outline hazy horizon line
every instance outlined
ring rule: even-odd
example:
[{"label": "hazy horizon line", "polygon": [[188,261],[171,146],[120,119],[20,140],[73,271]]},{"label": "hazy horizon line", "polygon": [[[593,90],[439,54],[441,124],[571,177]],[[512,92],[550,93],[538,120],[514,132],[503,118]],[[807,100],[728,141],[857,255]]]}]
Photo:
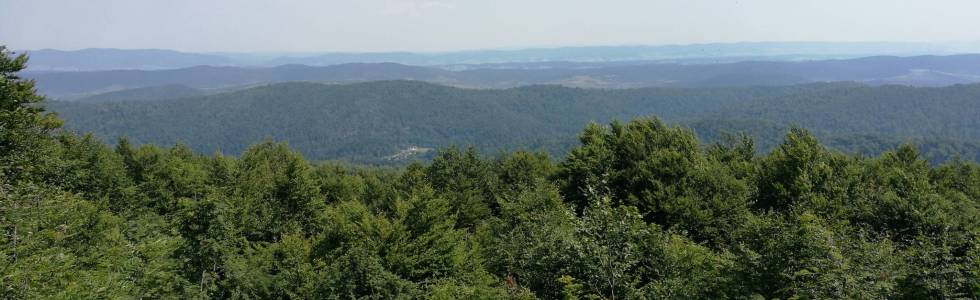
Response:
[{"label": "hazy horizon line", "polygon": [[893,40],[865,41],[818,41],[806,40],[784,41],[767,40],[755,41],[724,42],[685,43],[643,44],[574,44],[547,46],[498,47],[484,48],[472,48],[445,50],[398,50],[376,51],[369,50],[363,51],[312,50],[304,51],[268,51],[262,50],[258,51],[238,50],[208,51],[195,51],[172,48],[132,48],[108,47],[58,48],[14,49],[15,52],[48,51],[75,52],[89,50],[157,51],[166,51],[193,54],[261,54],[265,55],[284,54],[298,55],[309,54],[371,54],[394,53],[425,54],[441,54],[475,52],[496,52],[538,50],[549,50],[573,48],[626,48],[630,47],[647,48],[689,47],[701,46],[768,44],[899,44],[926,46],[951,46],[955,45],[980,47],[980,39],[976,40],[925,41]]}]

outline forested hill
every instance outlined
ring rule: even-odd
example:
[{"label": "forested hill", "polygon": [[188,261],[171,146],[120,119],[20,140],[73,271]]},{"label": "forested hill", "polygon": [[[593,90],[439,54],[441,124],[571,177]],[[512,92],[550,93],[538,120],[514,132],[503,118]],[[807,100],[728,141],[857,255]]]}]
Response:
[{"label": "forested hill", "polygon": [[147,101],[171,99],[186,97],[201,96],[208,93],[202,90],[180,85],[163,85],[157,86],[138,88],[105,93],[100,94],[75,100],[79,102],[100,102],[123,101]]},{"label": "forested hill", "polygon": [[872,155],[906,141],[918,142],[935,162],[955,156],[976,160],[980,152],[980,85],[963,85],[943,88],[873,87],[850,84],[817,84],[783,87],[723,88],[653,88],[606,90],[545,86],[535,86],[497,90],[462,89],[411,81],[387,81],[342,85],[306,83],[285,83],[220,94],[167,100],[90,103],[52,102],[49,107],[65,118],[67,127],[82,132],[91,132],[109,141],[124,135],[136,143],[171,145],[180,141],[199,151],[237,154],[251,144],[267,138],[289,142],[291,146],[313,159],[345,159],[372,163],[411,147],[438,148],[453,144],[474,146],[485,153],[517,149],[542,149],[560,155],[576,142],[577,132],[588,123],[655,115],[671,122],[682,122],[710,141],[720,138],[724,132],[745,132],[755,136],[762,151],[774,145],[792,123],[803,126],[831,142],[832,147]]},{"label": "forested hill", "polygon": [[[750,139],[738,138],[715,144],[705,144],[689,130],[651,118],[585,126],[569,154],[553,158],[543,153],[513,152],[490,158],[471,150],[441,148],[430,162],[382,168],[309,161],[286,145],[260,141],[237,156],[197,153],[186,147],[135,146],[121,139],[112,147],[94,138],[60,130],[62,121],[44,110],[44,98],[36,94],[32,81],[19,78],[27,57],[12,57],[0,47],[0,299],[846,299],[979,299],[980,291],[980,164],[958,161],[931,166],[913,146],[900,146],[875,157],[852,156],[829,150],[803,128],[787,131],[772,152],[756,154]],[[524,138],[563,133],[567,124],[600,115],[640,113],[638,108],[691,116],[783,94],[790,105],[804,105],[841,89],[869,89],[855,86],[809,86],[779,89],[602,91],[544,87],[475,92],[411,82],[383,82],[333,87],[310,84],[283,84],[224,95],[145,102],[111,102],[61,107],[66,116],[92,114],[111,126],[142,125],[136,129],[170,139],[200,129],[195,141],[249,138],[238,133],[282,132],[329,147],[361,135],[371,141],[423,133],[442,140],[458,133],[487,144],[511,135]],[[866,117],[893,122],[919,112],[867,113]],[[975,92],[976,86],[929,90],[943,96]],[[895,103],[924,100],[872,98],[853,101],[886,102],[871,108],[881,110]],[[338,131],[335,142],[316,135]],[[928,98],[932,105],[944,105],[946,98]],[[976,110],[975,104],[949,110]],[[973,129],[977,124],[953,119]]]},{"label": "forested hill", "polygon": [[126,70],[87,72],[49,72],[32,74],[41,92],[56,99],[71,99],[109,91],[165,85],[181,85],[201,89],[225,89],[280,82],[303,81],[326,83],[347,83],[386,80],[418,80],[454,86],[485,88],[504,88],[540,84],[555,84],[578,87],[603,88],[672,87],[778,86],[822,82],[851,81],[874,85],[896,84],[914,86],[942,86],[980,82],[980,55],[955,55],[951,56],[887,57],[871,57],[845,60],[789,61],[749,61],[733,63],[693,64],[638,62],[630,63],[558,64],[513,64],[506,67],[482,66],[464,66],[464,70],[455,71],[431,67],[412,66],[390,63],[358,63],[323,66],[288,65],[266,68],[215,67],[203,66],[172,70]]}]

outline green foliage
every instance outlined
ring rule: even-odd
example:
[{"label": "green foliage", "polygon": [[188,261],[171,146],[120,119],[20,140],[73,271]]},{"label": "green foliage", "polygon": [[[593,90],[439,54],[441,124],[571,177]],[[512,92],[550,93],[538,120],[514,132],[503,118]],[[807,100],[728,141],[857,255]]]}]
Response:
[{"label": "green foliage", "polygon": [[4,46],[0,46],[0,184],[10,184],[22,179],[30,180],[45,175],[51,175],[53,162],[45,158],[55,150],[52,145],[52,141],[48,138],[49,133],[61,126],[61,121],[50,114],[45,114],[43,107],[39,104],[44,98],[35,93],[34,82],[19,77],[16,73],[26,68],[27,56],[22,54],[15,57]]},{"label": "green foliage", "polygon": [[431,293],[445,296],[470,293],[467,289],[492,289],[493,279],[482,267],[478,244],[463,231],[454,228],[455,221],[447,201],[435,197],[431,190],[424,187],[414,192],[406,199],[396,199],[389,209],[394,214],[387,216],[373,212],[366,206],[358,202],[344,202],[336,204],[326,211],[326,231],[318,238],[311,256],[312,261],[323,264],[321,274],[323,282],[321,293],[342,297],[393,298],[412,298]]},{"label": "green foliage", "polygon": [[896,279],[902,275],[901,262],[895,248],[889,241],[868,237],[861,232],[847,232],[845,228],[833,228],[814,214],[805,212],[795,216],[763,215],[747,225],[741,238],[742,242],[735,250],[737,257],[737,279],[743,282],[744,293],[760,295],[766,298],[887,298],[894,297],[893,293],[896,287]]},{"label": "green foliage", "polygon": [[459,218],[457,226],[471,228],[481,220],[490,216],[496,208],[491,190],[497,183],[489,163],[480,158],[475,149],[470,148],[464,152],[459,152],[454,146],[440,153],[433,159],[432,163],[426,170],[426,177],[442,198],[451,199],[452,212],[456,214]]},{"label": "green foliage", "polygon": [[489,219],[477,233],[484,246],[484,257],[488,257],[485,264],[490,271],[506,278],[516,287],[526,287],[542,298],[559,298],[564,293],[556,276],[573,272],[573,266],[568,263],[576,261],[577,255],[573,249],[579,245],[575,230],[577,221],[573,213],[562,201],[555,186],[545,183],[527,187],[515,187],[515,192],[497,199],[500,209],[499,216]]},{"label": "green foliage", "polygon": [[613,123],[610,130],[595,126],[589,127],[582,136],[583,145],[573,150],[563,165],[564,190],[566,197],[581,208],[584,201],[605,192],[610,193],[618,204],[637,207],[644,219],[675,230],[687,231],[699,241],[709,241],[713,243],[725,243],[732,230],[742,222],[746,215],[748,190],[745,182],[736,178],[733,170],[714,157],[707,155],[691,132],[678,127],[669,127],[656,119],[639,119],[625,125]]},{"label": "green foliage", "polygon": [[[179,240],[154,230],[151,225],[138,221],[128,225],[119,217],[93,203],[53,189],[25,185],[3,193],[3,206],[0,224],[6,234],[0,242],[4,245],[2,253],[0,289],[5,298],[14,299],[37,298],[72,298],[185,297],[194,295],[187,287],[187,281],[178,274],[178,264],[173,254]],[[125,229],[130,226],[139,226],[148,233],[142,237],[129,236]]]},{"label": "green foliage", "polygon": [[581,278],[589,293],[610,299],[623,298],[635,298],[639,296],[638,286],[640,277],[631,272],[640,262],[642,255],[639,245],[653,233],[634,207],[628,206],[611,207],[609,199],[599,198],[586,208],[576,230],[580,238],[580,245],[576,249],[576,258],[581,261],[577,275]]},{"label": "green foliage", "polygon": [[644,287],[647,297],[653,299],[716,299],[733,297],[738,294],[731,289],[736,286],[731,275],[734,269],[733,256],[726,252],[716,252],[704,246],[694,243],[684,236],[675,234],[662,234],[653,236],[645,243],[640,246],[644,248],[639,272],[646,275],[651,281]]},{"label": "green foliage", "polygon": [[284,144],[265,142],[250,147],[239,157],[196,154],[186,145],[134,147],[122,138],[113,150],[92,137],[53,132],[58,122],[39,110],[29,83],[11,74],[23,67],[23,58],[11,59],[4,54],[0,64],[4,71],[0,119],[0,241],[0,299],[350,299],[770,299],[976,299],[980,295],[980,165],[959,160],[933,167],[914,146],[903,145],[871,159],[828,150],[806,131],[794,127],[775,150],[757,158],[754,141],[741,135],[703,146],[693,131],[654,119],[587,126],[580,136],[581,144],[558,163],[545,153],[517,152],[489,158],[453,147],[440,151],[430,164],[414,163],[402,168],[363,167],[336,163],[311,163]]},{"label": "green foliage", "polygon": [[266,142],[252,147],[243,154],[236,169],[232,193],[236,205],[249,212],[249,216],[242,216],[242,230],[253,239],[266,241],[276,240],[280,234],[294,232],[313,234],[319,231],[319,219],[325,204],[311,166],[297,153],[290,151],[285,144],[276,144]]}]

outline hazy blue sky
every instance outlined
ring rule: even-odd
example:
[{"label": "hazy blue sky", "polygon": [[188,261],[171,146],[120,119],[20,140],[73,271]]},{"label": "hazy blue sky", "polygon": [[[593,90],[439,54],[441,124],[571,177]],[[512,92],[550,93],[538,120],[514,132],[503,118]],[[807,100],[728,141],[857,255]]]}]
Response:
[{"label": "hazy blue sky", "polygon": [[94,47],[175,49],[189,51],[437,51],[482,48],[508,48],[592,45],[684,44],[689,43],[757,41],[980,41],[980,0],[581,0],[191,0],[0,0],[0,43],[18,49],[58,48],[71,49]]}]

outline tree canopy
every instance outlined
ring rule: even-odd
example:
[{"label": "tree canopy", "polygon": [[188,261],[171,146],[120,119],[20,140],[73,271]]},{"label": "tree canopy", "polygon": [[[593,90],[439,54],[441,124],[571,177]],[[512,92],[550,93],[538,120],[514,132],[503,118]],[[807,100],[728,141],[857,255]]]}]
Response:
[{"label": "tree canopy", "polygon": [[30,81],[17,77],[27,58],[0,54],[0,286],[0,299],[92,298],[342,299],[657,299],[746,298],[971,299],[980,297],[980,165],[959,160],[933,166],[911,145],[899,146],[875,157],[849,155],[824,146],[807,130],[793,127],[769,153],[756,154],[752,138],[740,136],[703,144],[692,130],[651,118],[586,126],[570,153],[557,161],[544,152],[516,151],[489,158],[472,148],[447,147],[438,151],[430,163],[415,163],[402,167],[373,167],[309,161],[285,144],[268,141],[249,146],[240,156],[204,155],[180,143],[171,147],[135,146],[123,138],[113,148],[93,137],[58,130],[59,120],[44,111]]}]

